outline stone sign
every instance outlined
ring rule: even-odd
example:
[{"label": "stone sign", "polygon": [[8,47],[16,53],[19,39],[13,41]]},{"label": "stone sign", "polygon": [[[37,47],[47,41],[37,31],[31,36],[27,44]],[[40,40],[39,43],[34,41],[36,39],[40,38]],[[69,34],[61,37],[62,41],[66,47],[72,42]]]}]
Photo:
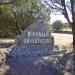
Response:
[{"label": "stone sign", "polygon": [[47,25],[42,21],[39,20],[35,22],[31,25],[24,31],[19,35],[17,36],[16,41],[16,45],[14,46],[9,47],[7,57],[6,63],[10,66],[10,70],[9,70],[10,72],[5,75],[54,75],[55,71],[53,67],[52,68],[52,63],[51,65],[49,61],[49,63],[44,60],[43,57],[43,56],[53,54],[54,42],[54,40],[50,33],[48,32]]},{"label": "stone sign", "polygon": [[53,51],[54,44],[54,40],[50,33],[48,32],[48,28],[46,27],[48,27],[43,21],[39,20],[35,22],[31,25],[24,31],[19,35],[17,36],[16,40],[16,44],[11,50],[10,55],[14,56],[12,57],[21,56],[29,57],[34,56],[39,56],[37,55],[41,56],[49,54],[52,49]]}]

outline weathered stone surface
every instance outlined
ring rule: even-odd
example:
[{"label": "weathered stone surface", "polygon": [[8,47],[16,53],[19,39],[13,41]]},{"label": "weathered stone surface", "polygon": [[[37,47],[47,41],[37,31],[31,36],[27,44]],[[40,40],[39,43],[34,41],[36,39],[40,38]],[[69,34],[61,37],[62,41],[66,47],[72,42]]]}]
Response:
[{"label": "weathered stone surface", "polygon": [[[29,57],[34,56],[32,57],[36,56],[40,55],[38,56],[42,55],[41,56],[49,54],[50,50],[53,50],[54,44],[54,40],[50,33],[48,32],[48,28],[46,27],[48,27],[43,21],[39,20],[35,22],[31,25],[24,31],[19,35],[17,36],[16,41],[16,46],[13,46],[13,47],[10,52],[10,55],[16,56],[14,55],[19,56],[24,56],[28,57],[31,56]],[[10,48],[9,49],[10,51]]]},{"label": "weathered stone surface", "polygon": [[[49,62],[49,63],[43,60],[39,57],[33,57],[35,58],[31,57],[33,58],[23,59],[25,60],[19,59],[13,59],[10,61],[9,59],[9,63],[11,70],[10,69],[11,75],[54,75],[55,69],[54,71],[53,64]],[[21,62],[20,63],[20,61],[21,61]]]},{"label": "weathered stone surface", "polygon": [[11,74],[12,75],[55,75],[52,73],[54,73],[52,69],[53,69],[52,66],[53,65],[49,66],[43,59],[42,62],[40,64],[36,62],[41,61],[41,59],[44,55],[48,55],[50,52],[51,51],[53,50],[54,44],[54,40],[50,33],[48,31],[47,26],[42,22],[44,21],[37,20],[39,21],[35,22],[24,31],[19,35],[17,36],[16,41],[16,45],[9,48],[8,51],[9,51],[7,55],[7,59],[6,61],[9,66],[10,64]]}]

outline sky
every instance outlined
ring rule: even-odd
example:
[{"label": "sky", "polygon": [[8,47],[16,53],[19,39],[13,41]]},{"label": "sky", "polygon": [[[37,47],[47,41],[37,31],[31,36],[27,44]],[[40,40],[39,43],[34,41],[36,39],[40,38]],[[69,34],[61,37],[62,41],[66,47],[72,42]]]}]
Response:
[{"label": "sky", "polygon": [[[50,18],[50,24],[51,24],[57,20],[61,20],[63,22],[61,23],[66,23],[68,21],[63,17],[65,16],[61,15],[53,14],[51,11]],[[72,19],[70,11],[68,11],[68,14],[71,21],[72,21]],[[66,0],[66,3],[68,1],[69,3],[69,0]],[[46,1],[50,2],[48,0]],[[48,4],[49,4],[49,3],[48,2]]]},{"label": "sky", "polygon": [[68,21],[64,18],[64,16],[63,15],[59,15],[51,14],[51,18],[50,21],[51,25],[54,21],[59,20],[60,20],[64,23]]},{"label": "sky", "polygon": [[[61,23],[66,23],[67,21],[64,17],[63,15],[59,15],[53,14],[51,12],[50,18],[51,16],[50,22],[51,24],[57,20],[61,20],[63,22]],[[69,14],[70,19],[71,19],[71,15]]]}]

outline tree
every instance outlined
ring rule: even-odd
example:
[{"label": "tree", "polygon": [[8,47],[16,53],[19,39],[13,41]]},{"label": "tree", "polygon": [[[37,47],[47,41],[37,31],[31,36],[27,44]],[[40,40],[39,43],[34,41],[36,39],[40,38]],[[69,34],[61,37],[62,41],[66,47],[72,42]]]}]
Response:
[{"label": "tree", "polygon": [[[62,14],[63,14],[66,19],[71,26],[72,27],[73,39],[73,46],[74,58],[73,56],[74,60],[73,58],[74,65],[73,63],[74,68],[74,72],[75,72],[75,14],[74,10],[75,10],[74,6],[75,0],[44,0],[44,2],[48,5],[51,10],[52,8],[52,11],[61,13]],[[72,22],[69,17],[69,13],[70,13],[72,17]],[[74,74],[75,74],[75,73],[74,73]]]},{"label": "tree", "polygon": [[[13,33],[18,34],[22,32],[20,31],[22,31],[28,27],[32,22],[38,18],[40,19],[40,18],[45,20],[48,21],[50,16],[50,10],[43,4],[42,4],[41,0],[1,0],[0,3],[1,9],[1,13],[0,11],[1,15],[6,14],[2,17],[0,17],[1,21],[1,25],[2,24],[0,28],[2,30],[3,27],[5,31],[7,30],[6,34],[7,33],[11,31],[8,30],[11,29],[10,30],[12,29]],[[6,23],[8,25],[9,29],[8,28],[6,29],[5,30],[6,26]],[[6,19],[6,20],[3,18],[4,16]],[[9,7],[11,9],[8,9]],[[8,8],[6,8],[7,6]],[[11,24],[11,28],[10,26]],[[7,16],[8,15],[10,16]],[[1,32],[2,34],[2,31]]]},{"label": "tree", "polygon": [[62,29],[62,25],[63,25],[61,21],[59,20],[55,21],[52,25],[54,30],[60,31],[58,30]]},{"label": "tree", "polygon": [[[72,14],[72,7],[71,7],[71,1],[70,0],[47,0],[47,1],[45,0],[45,2],[50,8],[54,12],[57,12],[63,14],[65,18],[66,18],[69,24],[71,24],[71,21],[69,17],[69,13],[68,12],[70,12]],[[49,1],[49,2],[48,2]]]},{"label": "tree", "polygon": [[12,13],[10,5],[9,5],[4,4],[0,5],[0,37],[5,37],[9,36],[10,38],[11,34],[13,38],[13,34],[15,37],[16,32],[15,21],[13,13]]},{"label": "tree", "polygon": [[[40,19],[40,18],[48,21],[49,20],[50,12],[48,8],[44,4],[42,4],[41,0],[13,0],[12,4],[13,3],[13,5],[12,5],[12,11],[13,11],[15,18],[16,21],[16,25],[19,31],[19,33],[25,29],[36,19],[38,18]],[[48,17],[48,18],[47,18]],[[46,18],[47,18],[47,19]]]}]

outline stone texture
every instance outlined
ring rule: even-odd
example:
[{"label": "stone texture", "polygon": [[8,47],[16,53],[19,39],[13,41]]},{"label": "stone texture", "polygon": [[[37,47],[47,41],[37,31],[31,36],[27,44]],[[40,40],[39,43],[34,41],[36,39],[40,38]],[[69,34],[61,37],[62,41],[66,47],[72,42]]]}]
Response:
[{"label": "stone texture", "polygon": [[[39,20],[35,22],[31,25],[24,31],[19,35],[17,36],[16,41],[16,45],[11,47],[9,47],[8,51],[9,51],[7,55],[7,59],[6,62],[10,67],[11,74],[9,75],[55,75],[53,74],[54,72],[54,71],[52,67],[52,65],[50,65],[43,60],[41,60],[42,57],[46,55],[49,55],[50,49],[52,52],[54,45],[54,40],[50,33],[48,31],[46,24],[44,24],[44,22],[40,20]],[[38,39],[38,41],[34,40],[37,39]],[[31,40],[31,42],[29,41],[27,40]]]}]

